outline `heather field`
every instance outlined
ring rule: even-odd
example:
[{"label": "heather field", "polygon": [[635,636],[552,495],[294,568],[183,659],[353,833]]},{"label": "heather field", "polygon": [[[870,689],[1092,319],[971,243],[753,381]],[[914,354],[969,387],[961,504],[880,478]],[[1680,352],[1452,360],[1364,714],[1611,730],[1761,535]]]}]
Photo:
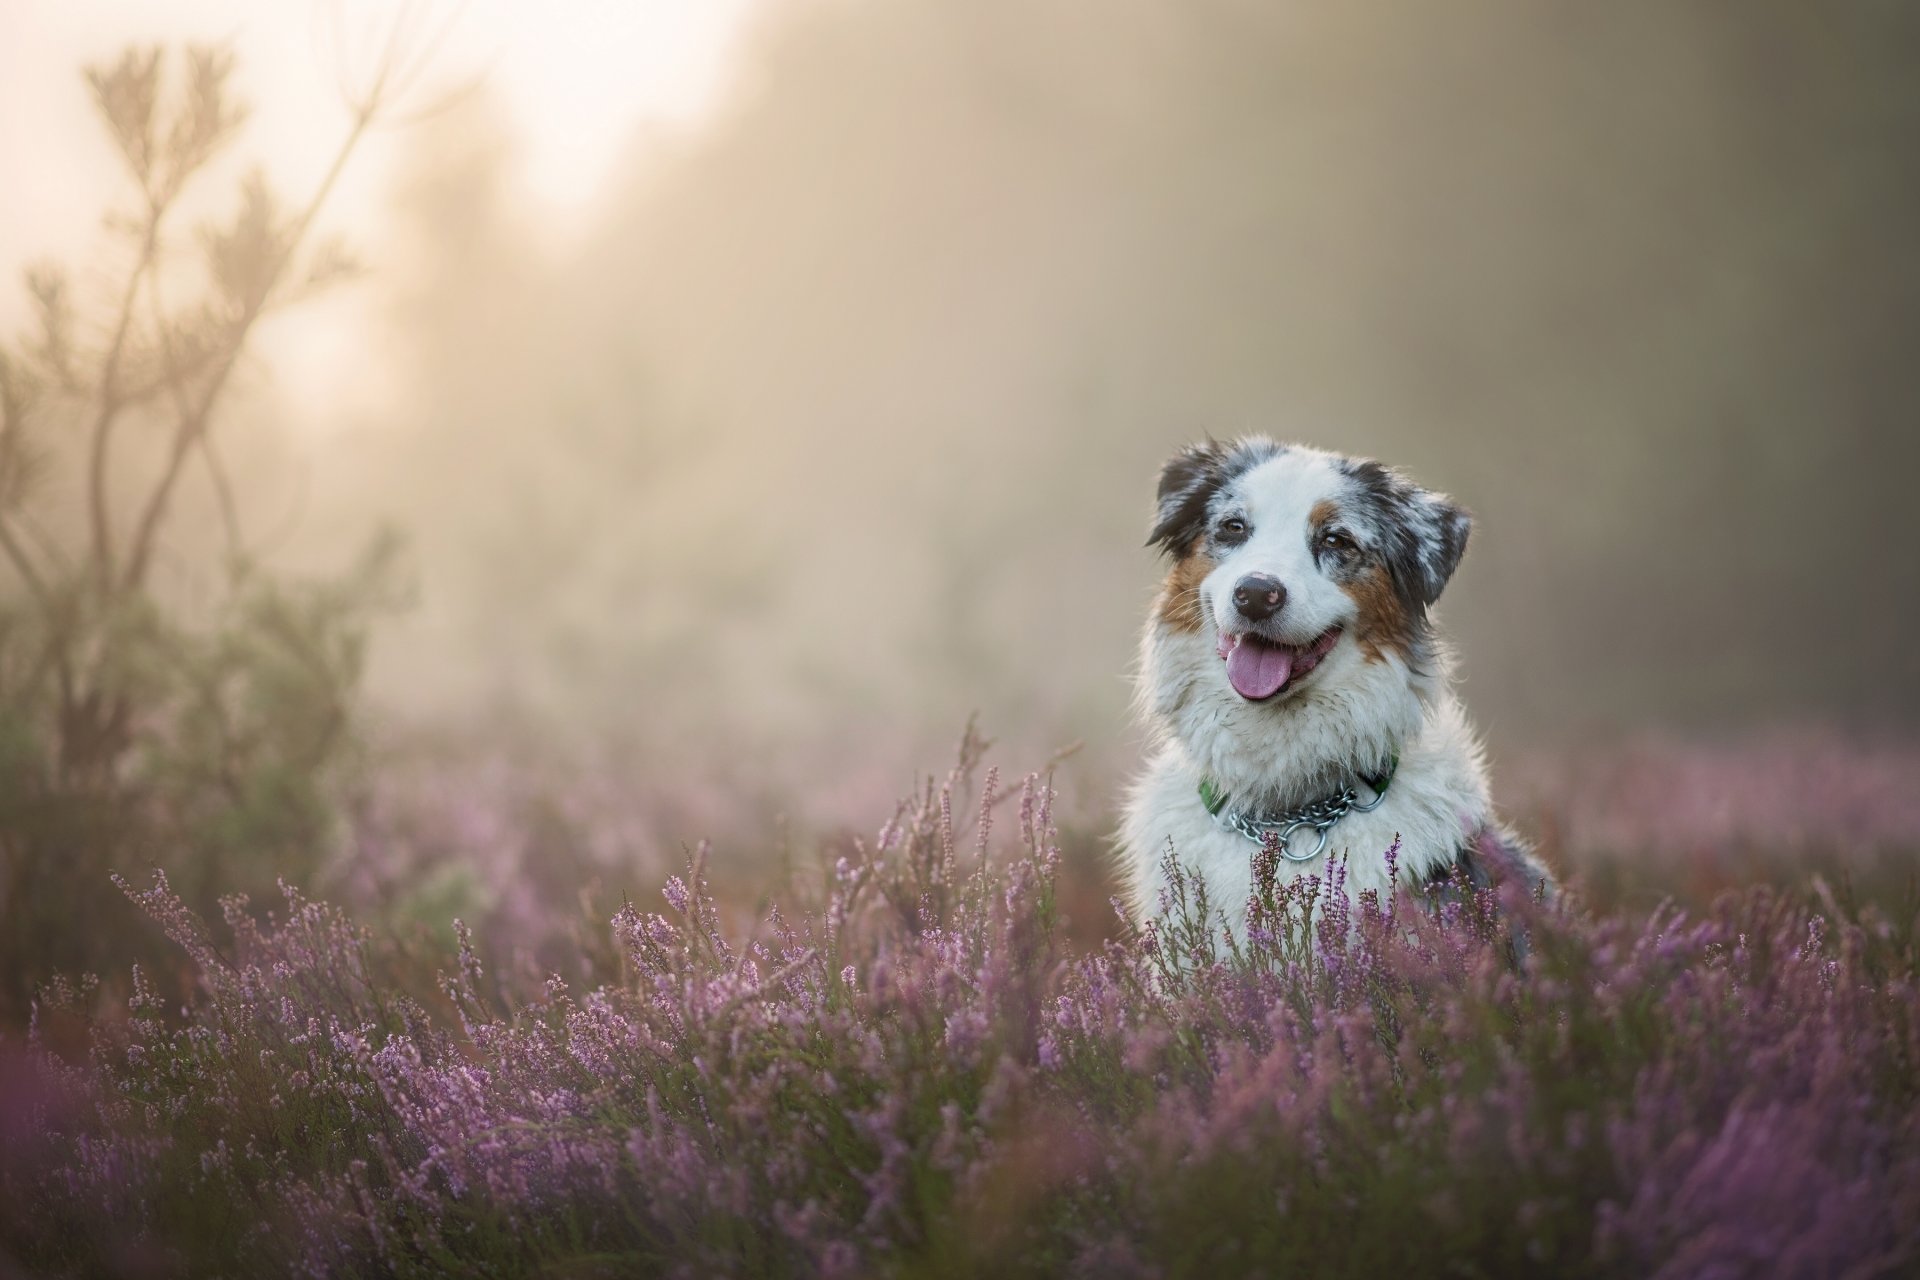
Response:
[{"label": "heather field", "polygon": [[125,971],[46,982],[3,1046],[0,1258],[28,1275],[1317,1275],[1894,1276],[1920,1267],[1920,954],[1909,755],[1804,742],[1715,751],[1667,746],[1564,766],[1590,784],[1568,793],[1551,768],[1515,779],[1539,823],[1550,815],[1572,891],[1559,902],[1351,898],[1339,867],[1258,896],[1244,940],[1222,932],[1201,884],[1187,882],[1161,921],[1125,921],[1107,902],[1095,832],[1062,832],[1046,778],[1004,778],[969,737],[957,768],[924,784],[862,837],[830,838],[717,900],[709,850],[598,916],[584,898],[538,926],[525,903],[441,943],[425,928],[370,927],[295,890],[204,919],[157,873],[119,882],[161,952]]}]

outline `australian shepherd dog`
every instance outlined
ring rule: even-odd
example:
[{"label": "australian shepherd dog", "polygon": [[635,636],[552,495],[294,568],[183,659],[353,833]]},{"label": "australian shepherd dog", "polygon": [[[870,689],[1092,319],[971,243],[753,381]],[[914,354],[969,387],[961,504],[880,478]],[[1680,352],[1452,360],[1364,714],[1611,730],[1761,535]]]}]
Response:
[{"label": "australian shepherd dog", "polygon": [[1167,462],[1159,478],[1157,514],[1149,541],[1170,556],[1171,566],[1144,630],[1138,700],[1156,738],[1149,764],[1129,795],[1121,838],[1121,870],[1138,920],[1160,911],[1166,855],[1204,875],[1210,897],[1239,926],[1261,845],[1276,846],[1281,878],[1325,871],[1331,858],[1345,856],[1349,891],[1388,890],[1388,849],[1397,839],[1399,883],[1435,894],[1507,880],[1544,893],[1552,888],[1544,868],[1494,817],[1482,752],[1449,683],[1448,654],[1435,635],[1430,611],[1465,554],[1471,518],[1460,506],[1378,463],[1255,437],[1190,447]]}]

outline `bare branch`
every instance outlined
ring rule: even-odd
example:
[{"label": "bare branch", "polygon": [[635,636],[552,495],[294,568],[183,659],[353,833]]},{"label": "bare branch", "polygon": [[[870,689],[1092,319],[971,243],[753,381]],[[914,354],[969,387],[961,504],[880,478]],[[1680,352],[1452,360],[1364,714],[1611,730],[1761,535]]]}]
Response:
[{"label": "bare branch", "polygon": [[[185,383],[190,371],[182,366],[174,338],[174,327],[165,313],[158,272],[149,281],[148,302],[162,357],[165,384],[171,395],[177,415],[184,420],[191,412]],[[199,435],[199,450],[213,485],[231,560],[238,560],[245,555],[244,541],[232,486],[211,434],[203,430]]]},{"label": "bare branch", "polygon": [[127,48],[115,66],[94,65],[83,72],[111,135],[143,193],[152,198],[155,174],[154,119],[158,103],[159,69],[162,53],[158,45],[145,48]]},{"label": "bare branch", "polygon": [[305,514],[311,487],[309,471],[303,467],[296,469],[297,486],[284,515],[278,524],[261,535],[256,544],[257,554],[263,558],[278,550],[291,540]]},{"label": "bare branch", "polygon": [[112,582],[114,553],[107,489],[111,431],[125,403],[118,384],[122,359],[141,284],[156,261],[161,219],[167,206],[150,204],[140,246],[124,289],[113,334],[99,377],[98,407],[91,435],[88,459],[88,510],[92,541],[91,562],[102,586]]},{"label": "bare branch", "polygon": [[53,606],[53,596],[45,580],[35,566],[4,515],[0,515],[0,548],[5,554],[42,608],[50,612]]},{"label": "bare branch", "polygon": [[123,410],[155,394],[157,386],[124,384],[128,339],[142,283],[157,272],[163,221],[187,183],[230,141],[246,118],[245,108],[231,101],[226,87],[235,61],[230,49],[197,46],[188,50],[185,94],[161,146],[156,141],[160,102],[160,49],[152,49],[143,56],[130,51],[112,71],[93,68],[86,73],[98,103],[145,196],[145,215],[134,228],[139,247],[123,290],[111,338],[98,379],[97,410],[89,444],[87,498],[94,573],[103,589],[112,583],[115,555],[108,489],[112,432]]},{"label": "bare branch", "polygon": [[[29,391],[22,376],[4,352],[0,352],[0,499],[15,491],[18,471],[25,465],[22,461],[24,431]],[[0,510],[0,545],[33,595],[45,606],[50,603],[50,595],[44,578],[23,545],[6,522],[5,513]]]},{"label": "bare branch", "polygon": [[65,274],[57,267],[50,264],[39,264],[29,268],[26,273],[28,291],[32,299],[39,332],[37,343],[27,351],[51,376],[61,389],[71,392],[80,389],[80,381],[74,367],[72,308]]},{"label": "bare branch", "polygon": [[168,199],[177,194],[187,181],[233,139],[249,114],[245,105],[234,101],[227,87],[236,60],[230,46],[190,46],[187,51],[188,75],[185,100],[177,113],[167,140],[165,190]]},{"label": "bare branch", "polygon": [[449,10],[445,18],[431,34],[417,43],[410,53],[403,52],[401,56],[406,60],[396,65],[393,76],[387,85],[389,102],[409,95],[418,84],[465,13],[468,0],[458,0]]},{"label": "bare branch", "polygon": [[327,172],[298,218],[287,230],[276,259],[258,288],[250,293],[232,327],[224,356],[197,400],[180,415],[164,472],[150,495],[131,542],[123,585],[134,589],[143,582],[151,561],[154,540],[187,456],[208,429],[214,407],[240,357],[252,329],[273,290],[337,182],[347,162],[367,132],[372,116],[360,114],[342,142]]},{"label": "bare branch", "polygon": [[19,525],[44,561],[52,567],[52,573],[56,579],[68,577],[72,571],[72,566],[64,550],[51,532],[29,511],[24,509],[15,513]]},{"label": "bare branch", "polygon": [[247,554],[232,483],[211,433],[202,433],[199,438],[201,454],[216,495],[228,548],[229,558],[234,561],[243,560]]},{"label": "bare branch", "polygon": [[[176,395],[176,422],[165,466],[141,510],[128,546],[119,584],[130,590],[141,587],[152,563],[157,535],[188,456],[199,450],[213,476],[230,536],[237,546],[238,522],[219,457],[206,442],[214,410],[260,317],[284,285],[291,264],[349,160],[365,136],[418,83],[464,13],[465,1],[454,4],[442,21],[430,22],[417,0],[402,0],[390,23],[369,82],[360,93],[346,95],[352,122],[327,171],[297,217],[275,233],[269,206],[253,197],[233,233],[235,280],[245,279],[247,287],[230,289],[229,296],[238,305],[195,398],[183,394],[178,350],[169,350],[170,380]],[[119,398],[107,378],[90,466],[97,561],[103,583],[113,582],[112,545],[105,509],[106,444]],[[214,106],[199,105],[200,123],[184,127],[189,140],[225,135],[228,120],[217,107],[230,60],[207,52],[195,59],[196,92]],[[127,295],[129,308],[142,276],[151,269],[158,238],[158,204],[146,224],[143,252]],[[124,308],[109,366],[117,376],[128,316]],[[264,264],[242,260],[263,247],[271,256]],[[217,271],[229,246],[214,244]],[[162,321],[163,345],[172,342]],[[336,37],[341,23],[335,11]]]},{"label": "bare branch", "polygon": [[[394,104],[412,94],[467,11],[467,0],[456,0],[439,19],[432,18],[431,5],[415,0],[401,0],[392,10],[384,41],[369,38],[358,51],[359,57],[350,56],[341,5],[335,0],[327,5],[336,85],[344,103],[355,116],[377,116],[390,125],[403,124],[444,109],[446,103],[428,106],[421,113],[396,116]],[[447,100],[471,90],[464,86]]]},{"label": "bare branch", "polygon": [[483,87],[492,70],[491,63],[434,99],[408,112],[399,114],[389,113],[384,117],[385,126],[391,128],[407,128],[445,114],[472,97]]},{"label": "bare branch", "polygon": [[15,432],[24,429],[27,394],[26,379],[18,372],[4,350],[0,350],[0,443],[10,442]]}]

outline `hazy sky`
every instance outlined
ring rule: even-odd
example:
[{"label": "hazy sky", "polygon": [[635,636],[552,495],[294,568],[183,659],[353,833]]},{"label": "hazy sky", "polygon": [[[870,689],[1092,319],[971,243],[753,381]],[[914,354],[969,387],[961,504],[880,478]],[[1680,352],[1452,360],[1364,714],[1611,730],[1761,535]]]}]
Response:
[{"label": "hazy sky", "polygon": [[[237,85],[254,115],[228,160],[233,167],[263,165],[279,191],[297,197],[323,172],[346,126],[336,78],[368,65],[366,36],[384,29],[403,6],[388,0],[3,0],[0,4],[0,194],[0,326],[11,330],[25,314],[26,299],[13,274],[21,264],[44,258],[76,263],[101,244],[98,212],[125,189],[81,75],[82,67],[111,60],[130,43],[229,42],[238,54]],[[417,100],[430,103],[483,84],[511,133],[520,194],[539,204],[536,227],[548,237],[563,238],[582,227],[611,167],[651,131],[677,137],[696,125],[725,85],[750,14],[767,0],[567,0],[559,5],[490,0],[424,0],[413,7],[421,30],[446,25],[449,37]],[[268,334],[274,365],[298,403],[314,403],[322,390],[337,388],[341,363],[362,360],[352,308],[365,294],[303,321],[296,334]],[[402,133],[376,138],[347,173],[328,212],[328,226],[347,229],[361,245],[379,238],[382,206]]]}]

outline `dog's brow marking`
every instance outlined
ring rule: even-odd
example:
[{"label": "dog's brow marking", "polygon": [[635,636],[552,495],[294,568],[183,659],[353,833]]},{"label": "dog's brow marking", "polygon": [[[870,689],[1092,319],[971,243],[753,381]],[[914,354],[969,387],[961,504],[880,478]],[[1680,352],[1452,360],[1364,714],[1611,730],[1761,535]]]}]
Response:
[{"label": "dog's brow marking", "polygon": [[1314,505],[1309,513],[1308,522],[1309,528],[1316,529],[1335,520],[1339,514],[1339,506],[1331,499],[1323,499]]}]

